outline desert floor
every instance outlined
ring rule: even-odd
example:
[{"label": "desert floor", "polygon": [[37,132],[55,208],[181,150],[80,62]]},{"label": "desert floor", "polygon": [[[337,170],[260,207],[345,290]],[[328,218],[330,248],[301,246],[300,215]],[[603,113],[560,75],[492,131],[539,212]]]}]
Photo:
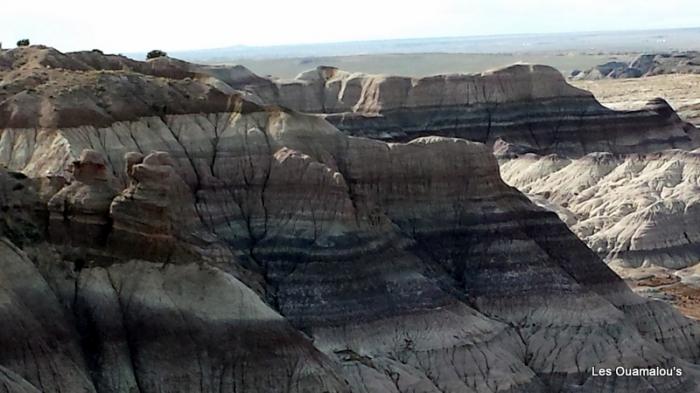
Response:
[{"label": "desert floor", "polygon": [[420,77],[439,74],[460,73],[476,73],[520,62],[535,64],[545,64],[555,67],[567,76],[575,69],[584,70],[609,61],[629,61],[637,54],[594,54],[570,52],[547,52],[541,53],[491,54],[447,53],[387,54],[317,57],[306,57],[267,59],[228,59],[222,63],[229,64],[239,64],[245,66],[260,75],[279,77],[285,79],[292,78],[304,71],[321,66],[334,66],[347,71]]},{"label": "desert floor", "polygon": [[648,100],[658,97],[665,99],[687,120],[700,125],[700,75],[661,75],[650,77],[631,79],[613,79],[593,81],[571,81],[573,85],[592,92],[605,105],[615,109],[636,109],[642,107]]}]

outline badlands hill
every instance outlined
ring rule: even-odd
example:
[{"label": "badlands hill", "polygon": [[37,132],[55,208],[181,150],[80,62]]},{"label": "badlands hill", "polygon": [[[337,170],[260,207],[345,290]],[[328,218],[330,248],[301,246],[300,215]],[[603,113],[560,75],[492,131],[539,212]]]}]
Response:
[{"label": "badlands hill", "polygon": [[[696,127],[680,118],[665,100],[653,97],[640,108],[615,111],[600,104],[590,93],[570,86],[559,73],[546,66],[518,65],[475,75],[448,75],[423,78],[390,77],[379,75],[353,74],[326,67],[304,73],[291,81],[268,81],[256,84],[242,83],[235,86],[264,98],[306,112],[319,113],[346,133],[393,141],[402,141],[422,135],[441,135],[479,141],[495,147],[504,180],[530,195],[535,202],[557,212],[576,234],[620,272],[642,266],[658,266],[671,269],[692,268],[700,261],[700,233],[697,229],[697,194],[698,186],[696,149],[700,146]],[[692,269],[682,275],[683,281],[695,287],[696,272]],[[684,114],[693,114],[692,106],[685,106]]]},{"label": "badlands hill", "polygon": [[[279,82],[256,77],[241,69],[209,69],[162,58],[145,64],[96,52],[63,54],[49,48],[29,47],[2,53],[0,78],[0,194],[0,385],[6,392],[380,392],[700,392],[700,326],[665,304],[636,296],[558,217],[503,182],[490,145],[452,137],[477,131],[455,115],[451,136],[426,136],[405,142],[391,142],[348,136],[365,120],[368,134],[384,127],[382,110],[395,108],[394,127],[408,123],[414,106],[390,106],[384,79],[344,85],[348,92],[361,86],[359,97],[378,99],[351,103],[364,109],[308,115],[285,107]],[[692,145],[694,131],[661,105],[631,113],[609,112],[608,122],[585,117],[600,128],[589,133],[568,123],[562,144],[571,154],[583,154],[604,141],[603,128],[616,131],[623,150]],[[516,109],[510,129],[502,116],[493,138],[517,135],[532,100],[550,118],[548,103],[595,102],[589,94],[566,86],[548,68],[520,66],[482,76],[458,77],[484,92],[495,87],[478,79],[512,76],[518,83],[498,85],[499,102]],[[673,369],[673,377],[591,377],[590,368],[620,366]],[[314,79],[291,82],[302,96],[318,97],[323,84]],[[437,103],[423,102],[436,112],[417,111],[425,125],[443,124]],[[519,143],[545,132],[552,120],[541,121]],[[465,97],[448,111],[477,113]],[[443,77],[432,95],[437,101],[452,77]],[[557,144],[520,146],[548,153]],[[638,135],[630,125],[659,124]],[[405,93],[391,98],[405,103],[414,81]],[[402,139],[419,133],[395,131]]]},{"label": "badlands hill", "polygon": [[267,81],[258,84],[228,82],[269,102],[275,102],[304,112],[319,113],[345,133],[393,141],[402,141],[425,135],[457,137],[483,142],[493,147],[499,158],[502,174],[508,183],[531,195],[533,199],[559,213],[563,220],[602,257],[621,266],[657,265],[675,268],[691,266],[700,261],[700,233],[697,229],[696,200],[698,181],[694,149],[700,146],[697,128],[681,119],[664,99],[651,99],[642,109],[617,111],[602,106],[590,93],[570,86],[558,72],[546,66],[518,65],[477,75],[449,75],[424,78],[389,77],[380,75],[350,74],[331,68],[321,68],[302,74],[294,81]]},{"label": "badlands hill", "polygon": [[577,80],[593,80],[610,78],[612,79],[645,77],[658,75],[671,74],[700,74],[700,52],[696,51],[689,51],[687,52],[653,53],[641,54],[629,62],[619,61],[608,62],[597,66],[585,71],[574,71],[571,75],[572,79]]},{"label": "badlands hill", "polygon": [[617,112],[604,107],[589,92],[570,86],[558,71],[548,66],[516,65],[503,69],[472,75],[440,75],[432,77],[416,78],[350,73],[328,67],[322,67],[299,75],[295,80],[258,83],[226,81],[233,86],[259,96],[263,102],[271,102],[303,112],[325,114],[325,118],[346,133],[391,141],[403,141],[426,135],[454,136],[491,144],[501,137],[511,143],[528,146],[543,154],[556,153],[578,155],[599,151],[622,153],[654,151],[676,147],[687,148],[696,145],[697,129],[679,120],[673,110],[661,101],[653,101],[646,107],[637,111]]}]

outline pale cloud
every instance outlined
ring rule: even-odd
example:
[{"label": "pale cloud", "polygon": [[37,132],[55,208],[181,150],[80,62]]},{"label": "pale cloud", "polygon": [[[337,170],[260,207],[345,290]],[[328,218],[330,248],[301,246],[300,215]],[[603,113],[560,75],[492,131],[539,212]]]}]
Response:
[{"label": "pale cloud", "polygon": [[34,0],[5,2],[0,11],[0,40],[7,46],[24,37],[65,50],[100,48],[109,51],[139,51],[158,47],[167,50],[177,50],[242,45],[263,45],[399,38],[574,31],[615,30],[700,26],[700,7],[697,0],[666,0],[662,2],[645,2],[637,0],[601,0],[573,1],[551,0],[478,0],[469,1],[447,0],[356,0],[347,2],[322,0],[276,1],[224,1],[200,0],[187,2],[132,0],[105,2],[82,0]]}]

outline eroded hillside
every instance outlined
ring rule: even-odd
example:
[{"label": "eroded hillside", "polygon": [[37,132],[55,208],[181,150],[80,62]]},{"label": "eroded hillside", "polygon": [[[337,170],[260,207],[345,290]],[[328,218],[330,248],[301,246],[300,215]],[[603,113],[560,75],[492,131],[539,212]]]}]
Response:
[{"label": "eroded hillside", "polygon": [[[2,54],[20,61],[2,69],[0,160],[8,169],[0,171],[0,305],[0,385],[13,392],[466,392],[627,392],[650,388],[660,392],[699,391],[700,327],[667,305],[639,297],[553,213],[534,204],[526,196],[503,182],[491,146],[451,136],[474,136],[482,128],[449,127],[451,135],[427,136],[405,142],[389,142],[349,136],[337,127],[390,120],[396,128],[408,122],[415,108],[382,117],[382,84],[359,83],[373,114],[355,111],[339,117],[304,114],[285,108],[275,82],[259,79],[240,69],[208,71],[167,59],[118,66],[97,52],[64,55],[50,49],[33,47]],[[631,114],[609,113],[623,150],[692,145],[693,129],[656,107]],[[550,70],[534,67],[519,67],[491,75],[514,75],[525,94],[530,89],[539,93],[508,98],[506,85],[500,90],[506,108],[521,108],[536,98],[547,120],[534,125],[523,141],[545,134],[549,126],[560,123],[546,104],[569,92],[562,102],[594,101],[589,94],[572,88],[552,89],[531,76]],[[621,364],[637,367],[682,368],[684,375],[671,377],[591,377],[590,368]],[[561,125],[563,147],[580,155],[606,142],[603,120],[591,144],[575,140],[583,128]],[[501,111],[491,138],[514,136],[529,112],[525,108],[515,112],[510,129]],[[623,124],[650,124],[642,135],[631,140]],[[448,122],[429,111],[414,128]],[[299,92],[318,97],[305,89],[318,84],[302,82]],[[183,71],[159,73],[160,63]],[[538,139],[544,152],[559,146]],[[400,131],[397,140],[423,134]],[[483,82],[476,91],[490,90],[492,84]],[[451,110],[471,107],[461,100]]]}]

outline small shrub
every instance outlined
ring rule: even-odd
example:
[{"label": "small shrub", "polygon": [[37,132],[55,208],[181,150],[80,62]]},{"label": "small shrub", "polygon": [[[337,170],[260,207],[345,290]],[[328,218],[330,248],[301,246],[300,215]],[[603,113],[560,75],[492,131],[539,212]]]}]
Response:
[{"label": "small shrub", "polygon": [[30,44],[30,40],[28,39],[21,39],[17,41],[17,47],[22,47],[31,45]]},{"label": "small shrub", "polygon": [[167,55],[167,53],[161,50],[153,50],[147,53],[147,59],[152,59],[162,57],[166,57]]}]

